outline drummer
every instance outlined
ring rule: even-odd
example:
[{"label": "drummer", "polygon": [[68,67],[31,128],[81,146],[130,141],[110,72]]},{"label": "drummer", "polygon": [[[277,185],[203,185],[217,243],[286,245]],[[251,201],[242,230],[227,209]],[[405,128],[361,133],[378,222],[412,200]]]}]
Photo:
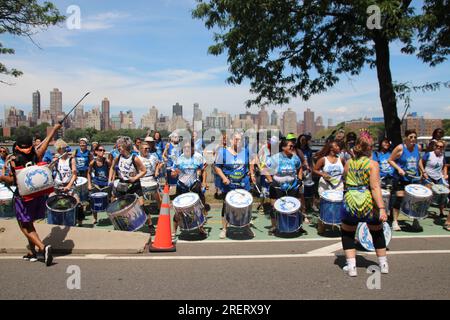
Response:
[{"label": "drummer", "polygon": [[270,157],[267,162],[267,167],[264,171],[265,176],[270,185],[269,194],[271,201],[272,210],[270,215],[271,219],[271,229],[269,230],[269,234],[274,234],[276,230],[276,221],[274,205],[275,201],[280,198],[286,196],[293,197],[297,199],[299,198],[299,189],[302,185],[302,180],[303,172],[301,160],[293,151],[295,150],[295,145],[293,141],[282,139],[279,146],[280,152]]},{"label": "drummer", "polygon": [[[342,176],[344,172],[343,159],[338,156],[341,150],[337,142],[335,141],[329,141],[320,151],[315,154],[315,158],[318,159],[313,170],[314,174],[320,177],[318,185],[318,192],[320,198],[325,190],[344,191],[344,186]],[[325,227],[320,219],[318,222],[318,233],[324,233]]]},{"label": "drummer", "polygon": [[383,224],[387,219],[386,209],[383,202],[380,185],[379,164],[371,159],[373,141],[368,131],[363,131],[357,140],[353,150],[355,157],[346,163],[344,172],[346,188],[344,204],[341,214],[341,234],[342,244],[345,254],[347,263],[343,270],[353,277],[357,276],[356,261],[355,238],[356,228],[359,222],[366,222],[370,231],[381,271],[382,274],[387,274],[389,270],[387,261],[386,244],[383,229]]},{"label": "drummer", "polygon": [[174,162],[181,154],[179,143],[179,138],[178,133],[174,132],[169,135],[170,142],[166,144],[163,154],[163,160],[166,165],[166,184],[173,186],[177,186],[177,180],[171,174],[173,168]]},{"label": "drummer", "polygon": [[[249,151],[243,147],[243,141],[242,134],[238,132],[234,132],[230,139],[231,145],[225,148],[220,149],[216,157],[215,166],[215,170],[221,179],[225,200],[227,192],[237,189],[244,189],[249,192],[250,188],[249,169]],[[220,234],[221,239],[225,239],[228,223],[225,217],[225,201],[224,199],[222,210],[222,230]],[[255,236],[249,226],[247,230],[250,236]],[[252,183],[256,183],[256,176],[251,176]]]},{"label": "drummer", "polygon": [[[404,143],[397,146],[393,151],[389,159],[390,165],[395,169],[394,173],[395,181],[393,191],[397,193],[393,205],[393,213],[394,211],[392,229],[395,231],[401,231],[398,221],[399,211],[404,195],[405,186],[414,183],[420,183],[421,178],[420,173],[424,171],[420,159],[421,148],[417,143],[417,134],[415,130],[411,129],[405,131],[405,136]],[[418,220],[414,219],[413,224],[413,228],[418,231],[422,231],[423,229],[420,225]]]},{"label": "drummer", "polygon": [[0,147],[0,175],[9,175],[9,169],[7,165],[5,164],[7,163],[8,151],[7,147],[2,147],[4,146]]},{"label": "drummer", "polygon": [[77,174],[76,163],[75,159],[71,156],[67,149],[68,145],[64,140],[60,139],[55,142],[54,147],[55,147],[57,160],[49,167],[53,169],[55,188],[55,192],[49,195],[51,196],[58,194],[63,194],[67,195],[72,196],[77,200],[77,207],[76,214],[79,228],[82,226],[84,217],[83,208],[80,202],[80,198],[75,189],[75,182],[77,179]]},{"label": "drummer", "polygon": [[82,138],[79,140],[79,144],[80,148],[77,148],[74,154],[76,163],[77,175],[78,177],[82,177],[87,178],[87,174],[89,166],[89,163],[93,160],[93,156],[92,155],[88,149],[88,139],[86,138]]},{"label": "drummer", "polygon": [[[21,197],[17,190],[13,198],[14,208],[20,229],[27,239],[29,244],[28,253],[22,258],[29,261],[37,261],[36,246],[44,255],[45,265],[50,266],[53,260],[51,245],[44,245],[36,231],[34,225],[34,221],[45,218],[45,214],[46,208],[45,204],[47,196],[38,196],[29,201],[24,201]],[[33,141],[32,136],[27,135],[23,136],[18,136],[13,148],[14,159],[11,162],[11,173],[7,176],[0,176],[0,182],[10,185],[17,184],[17,176],[15,170],[16,167],[24,167],[29,163],[36,164],[41,161],[44,154],[50,142],[58,131],[63,127],[58,123],[53,128],[49,135],[45,138],[40,148],[37,151],[33,146]]]},{"label": "drummer", "polygon": [[[378,162],[380,169],[380,177],[381,185],[382,189],[386,189],[392,191],[394,183],[394,168],[390,165],[389,160],[391,153],[391,142],[387,137],[383,137],[379,142],[379,150],[372,153],[372,160]],[[390,219],[392,219],[390,212],[392,206],[391,205],[386,209],[389,215]],[[392,203],[395,199],[395,194],[393,197],[391,194],[391,199],[390,203]]]},{"label": "drummer", "polygon": [[[108,200],[111,196],[111,189],[108,183],[108,177],[111,166],[111,161],[105,157],[105,148],[98,143],[94,151],[95,153],[95,157],[93,161],[91,161],[89,165],[87,178],[88,182],[88,190],[93,193],[100,192],[104,192],[108,193]],[[93,218],[94,216],[93,224],[97,224],[97,212],[93,212]]]},{"label": "drummer", "polygon": [[[313,153],[310,147],[309,143],[312,137],[310,133],[309,133],[299,135],[296,141],[295,148],[298,156],[300,152],[304,155],[303,170],[304,174],[312,173],[313,165]],[[310,202],[314,203],[314,195],[312,201],[307,202],[305,196],[305,184],[303,187],[304,192],[301,194],[302,200],[302,213],[306,213],[307,206],[311,204]]]},{"label": "drummer", "polygon": [[[420,166],[424,168],[423,177],[426,183],[430,189],[432,184],[444,184],[448,179],[448,175],[445,157],[444,154],[445,146],[445,142],[442,140],[437,140],[434,145],[434,151],[428,152],[425,153],[421,160],[422,165]],[[444,217],[444,213],[445,203],[440,206],[440,217]]]},{"label": "drummer", "polygon": [[[212,166],[214,177],[214,182],[215,188],[214,199],[218,199],[223,196],[223,187],[222,183],[221,178],[216,172],[215,168],[215,164],[213,162]],[[224,151],[227,147],[227,138],[226,133],[222,133],[222,141],[215,146],[213,153],[214,158],[217,159],[217,155],[224,152]]]},{"label": "drummer", "polygon": [[[161,203],[161,199],[159,191],[158,180],[159,175],[162,165],[162,163],[159,158],[156,151],[154,138],[150,137],[146,137],[144,141],[140,146],[140,153],[139,157],[142,162],[146,168],[146,172],[145,176],[141,179],[141,183],[146,181],[149,182],[154,182],[158,186],[154,194],[157,205],[159,209]],[[150,215],[148,219],[151,219]]]},{"label": "drummer", "polygon": [[[183,153],[177,158],[173,166],[172,177],[177,178],[176,196],[186,193],[192,192],[198,194],[203,205],[204,209],[206,205],[205,200],[205,196],[202,190],[206,190],[206,174],[203,174],[207,165],[205,160],[201,154],[195,151],[195,141],[192,139],[182,143],[183,150],[182,148]],[[173,222],[174,220],[174,229],[173,233],[176,233],[178,226],[178,216],[174,215]],[[205,235],[206,231],[200,226],[199,232]],[[206,216],[206,210],[202,213]],[[199,179],[203,179],[200,183]]]}]

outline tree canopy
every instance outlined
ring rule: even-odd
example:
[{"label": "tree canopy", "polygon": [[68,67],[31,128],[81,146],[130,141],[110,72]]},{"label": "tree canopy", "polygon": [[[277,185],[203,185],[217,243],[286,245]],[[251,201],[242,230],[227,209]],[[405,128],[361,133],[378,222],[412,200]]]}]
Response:
[{"label": "tree canopy", "polygon": [[[41,30],[64,21],[65,17],[61,15],[56,7],[50,2],[45,2],[40,4],[35,0],[0,0],[0,35],[4,34],[8,34],[16,36],[23,36],[27,37],[34,42],[32,36]],[[22,71],[13,68],[9,68],[0,62],[0,75],[16,77],[22,75]],[[15,50],[11,48],[6,48],[0,41],[0,55],[5,54],[14,54]],[[7,81],[0,79],[0,82],[8,84]]]},{"label": "tree canopy", "polygon": [[[287,104],[293,96],[307,100],[312,96],[326,91],[337,83],[342,75],[357,76],[365,65],[376,68],[380,91],[380,96],[388,136],[396,143],[401,142],[400,123],[397,113],[396,95],[391,74],[389,44],[395,41],[402,44],[402,52],[406,54],[415,54],[418,58],[432,67],[446,60],[450,50],[450,34],[449,25],[450,17],[449,2],[445,0],[425,0],[421,8],[413,8],[411,4],[412,0],[323,0],[319,1],[307,0],[258,0],[252,1],[230,0],[197,0],[198,3],[192,17],[204,20],[206,28],[214,30],[214,44],[209,47],[209,53],[214,55],[227,54],[230,74],[227,82],[237,85],[248,79],[250,83],[250,91],[256,97],[247,101],[247,106],[255,104]],[[367,13],[370,5],[377,5],[380,10],[380,29],[368,26],[372,15]]]}]

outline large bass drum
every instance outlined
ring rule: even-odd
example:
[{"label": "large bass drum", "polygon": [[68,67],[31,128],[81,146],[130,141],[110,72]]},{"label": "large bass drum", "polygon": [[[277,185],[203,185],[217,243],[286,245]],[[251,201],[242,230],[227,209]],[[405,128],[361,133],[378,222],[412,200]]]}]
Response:
[{"label": "large bass drum", "polygon": [[67,226],[75,226],[77,219],[76,215],[77,207],[77,200],[72,196],[61,194],[50,197],[46,202],[47,212],[47,220],[48,224],[60,225]]}]

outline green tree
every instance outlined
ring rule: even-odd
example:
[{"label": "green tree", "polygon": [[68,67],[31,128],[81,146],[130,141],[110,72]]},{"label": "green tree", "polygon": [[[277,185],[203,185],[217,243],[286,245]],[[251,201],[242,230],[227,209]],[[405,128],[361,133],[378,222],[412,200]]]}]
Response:
[{"label": "green tree", "polygon": [[443,122],[443,128],[446,136],[450,136],[450,119],[444,119]]},{"label": "green tree", "polygon": [[[27,37],[32,41],[32,35],[36,34],[39,30],[43,30],[52,25],[55,25],[65,20],[65,17],[61,15],[56,7],[51,2],[45,2],[40,4],[35,0],[0,0],[0,35],[5,34],[9,34],[15,36],[23,36]],[[22,75],[22,72],[14,68],[10,69],[0,62],[0,74],[15,77]],[[6,48],[0,41],[0,54],[14,54],[15,50],[11,48]],[[0,79],[1,83],[9,84],[8,82]]]},{"label": "green tree", "polygon": [[[194,18],[203,19],[207,28],[214,30],[214,38],[215,44],[209,47],[209,53],[214,55],[227,54],[230,74],[228,82],[232,84],[240,84],[246,79],[250,80],[250,92],[256,95],[254,99],[247,101],[247,105],[272,103],[287,104],[291,97],[300,97],[306,101],[313,95],[323,92],[337,83],[342,74],[357,76],[365,65],[376,68],[381,101],[388,137],[396,144],[401,142],[400,120],[398,116],[395,89],[391,73],[389,44],[396,41],[402,44],[402,52],[406,54],[415,54],[422,61],[433,66],[445,61],[450,51],[450,32],[449,27],[450,17],[449,2],[445,0],[425,0],[422,7],[416,11],[411,5],[412,0],[339,0],[335,1],[262,0],[249,1],[235,0],[197,0],[198,4],[193,13]],[[369,6],[375,4],[381,9],[381,28],[368,28],[368,22],[375,22],[367,12]]]}]

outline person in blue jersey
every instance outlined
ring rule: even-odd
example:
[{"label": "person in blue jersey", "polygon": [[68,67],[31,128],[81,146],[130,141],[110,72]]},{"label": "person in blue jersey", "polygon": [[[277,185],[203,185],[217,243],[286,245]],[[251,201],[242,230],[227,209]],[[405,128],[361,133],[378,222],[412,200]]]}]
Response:
[{"label": "person in blue jersey", "polygon": [[[298,136],[295,146],[296,153],[298,156],[303,155],[303,173],[305,177],[312,176],[313,162],[313,152],[310,147],[309,143],[312,137],[310,133],[306,133]],[[308,207],[312,208],[314,204],[314,194],[312,199],[309,199],[310,201],[305,197],[306,187],[310,187],[312,191],[314,187],[304,185],[303,190],[300,196],[302,203],[302,212],[306,213]]]},{"label": "person in blue jersey", "polygon": [[[231,137],[231,144],[226,148],[220,149],[216,156],[215,167],[216,174],[221,178],[224,197],[224,200],[228,192],[237,189],[243,189],[250,192],[250,179],[249,175],[250,167],[249,151],[244,147],[242,134],[236,131]],[[225,200],[222,209],[222,223],[223,227],[219,238],[224,239],[226,235],[228,224],[225,218]],[[255,236],[249,227],[247,230],[250,235]],[[256,183],[256,177],[252,175],[252,183]]]},{"label": "person in blue jersey", "polygon": [[165,144],[162,140],[160,132],[156,131],[155,131],[153,135],[153,138],[155,142],[155,146],[156,152],[161,161],[163,158],[162,156],[165,149]]},{"label": "person in blue jersey", "polygon": [[[206,174],[203,174],[206,167],[206,162],[201,154],[195,151],[195,142],[193,139],[182,143],[182,153],[176,160],[173,167],[172,176],[177,177],[176,196],[186,193],[192,192],[198,194],[202,203],[204,208],[206,207],[205,196],[203,192],[206,188]],[[176,232],[178,227],[179,219],[178,215],[174,215],[174,235]],[[206,235],[204,228],[200,226],[199,231],[202,235]],[[204,209],[203,213],[206,217],[206,212]]]},{"label": "person in blue jersey", "polygon": [[77,172],[77,176],[87,178],[87,174],[89,166],[89,163],[92,161],[93,157],[89,150],[88,149],[88,139],[82,137],[79,141],[79,147],[81,148],[77,148],[74,154],[75,159],[76,163]]},{"label": "person in blue jersey", "polygon": [[[215,189],[214,198],[217,199],[221,198],[223,193],[223,189],[221,177],[217,174],[215,169],[215,165],[213,162],[212,167],[212,171],[214,175],[214,181]],[[219,153],[223,153],[223,149],[226,149],[227,145],[227,138],[226,133],[223,133],[222,137],[222,141],[217,144],[214,149],[213,154],[215,160],[216,158]]]},{"label": "person in blue jersey", "polygon": [[[108,178],[111,165],[111,161],[105,157],[106,150],[101,144],[97,144],[95,151],[94,149],[95,156],[94,160],[91,161],[89,165],[87,178],[88,182],[88,190],[92,193],[100,192],[104,192],[108,193],[108,200],[111,195],[111,189],[108,183]],[[97,212],[93,212],[93,218],[94,216],[93,224],[97,224]]]},{"label": "person in blue jersey", "polygon": [[270,185],[269,192],[272,208],[270,216],[272,225],[269,234],[274,234],[276,231],[276,221],[274,205],[275,201],[281,197],[288,196],[299,199],[299,195],[302,184],[302,178],[303,174],[302,163],[299,157],[295,153],[295,142],[283,139],[280,144],[280,152],[268,158],[265,171],[265,176]]},{"label": "person in blue jersey", "polygon": [[0,175],[9,175],[9,170],[7,164],[6,166],[8,154],[8,149],[5,147],[0,147]]},{"label": "person in blue jersey", "polygon": [[[447,184],[448,176],[447,168],[446,163],[444,152],[445,148],[445,142],[442,140],[437,140],[434,144],[434,151],[426,152],[421,159],[422,165],[424,169],[423,176],[425,184],[430,188],[431,188],[433,184],[441,184],[439,185]],[[444,203],[440,205],[440,217],[444,217],[444,209],[446,204]]]},{"label": "person in blue jersey", "polygon": [[200,137],[199,136],[197,131],[193,131],[193,135],[195,151],[201,154],[203,153],[204,146],[205,147],[203,139]]},{"label": "person in blue jersey", "polygon": [[132,154],[138,156],[140,153],[140,146],[142,142],[142,139],[140,137],[136,137],[138,138],[135,138],[133,147]]},{"label": "person in blue jersey", "polygon": [[391,150],[391,144],[390,140],[386,137],[385,137],[380,140],[379,145],[378,151],[372,152],[372,160],[378,162],[380,169],[380,174],[381,184],[382,188],[392,188],[393,185],[394,169],[389,163],[389,159],[392,153]]},{"label": "person in blue jersey", "polygon": [[176,158],[180,156],[181,152],[179,142],[179,138],[178,133],[174,132],[169,136],[170,142],[166,144],[163,154],[163,160],[166,165],[166,184],[173,186],[177,186],[177,178],[172,176],[173,165],[174,165]]},{"label": "person in blue jersey", "polygon": [[[404,143],[395,147],[389,159],[390,165],[395,169],[394,174],[395,180],[393,192],[396,192],[396,198],[393,204],[393,218],[392,229],[395,231],[401,231],[398,221],[399,211],[404,195],[405,186],[415,183],[420,183],[421,179],[421,174],[424,170],[420,161],[420,155],[421,149],[417,142],[417,135],[416,130],[405,130],[405,136]],[[418,220],[414,219],[413,224],[413,228],[418,231],[422,231],[423,229],[420,225]]]},{"label": "person in blue jersey", "polygon": [[[48,149],[46,149],[42,161],[44,162],[51,163],[53,160],[54,156],[52,152]],[[35,136],[34,145],[35,148],[38,149],[39,149],[40,146],[42,141],[40,137],[41,136]]]}]

